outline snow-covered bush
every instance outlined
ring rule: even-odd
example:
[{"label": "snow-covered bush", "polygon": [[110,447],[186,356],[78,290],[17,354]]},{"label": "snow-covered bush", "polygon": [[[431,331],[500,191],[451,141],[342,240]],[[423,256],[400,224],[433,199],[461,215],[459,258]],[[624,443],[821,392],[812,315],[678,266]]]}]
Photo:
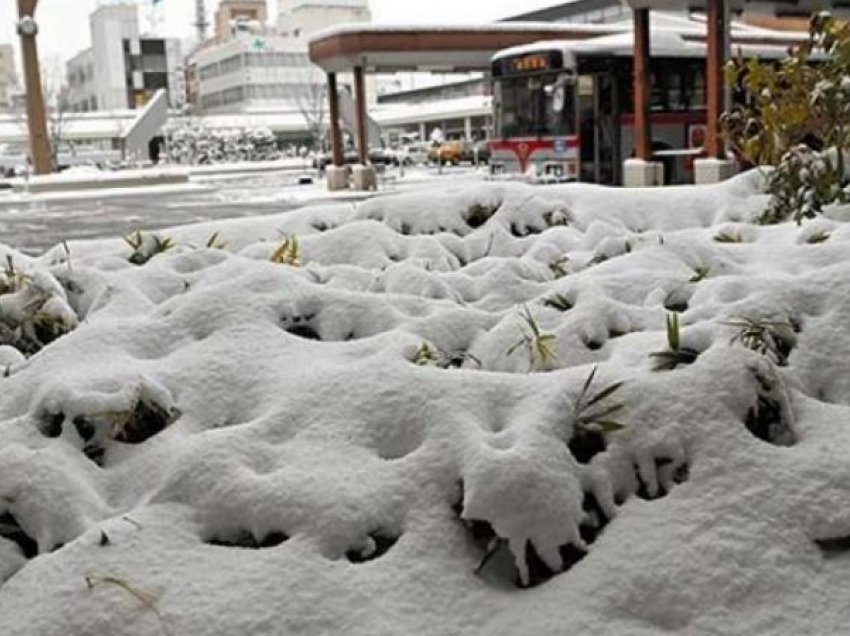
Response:
[{"label": "snow-covered bush", "polygon": [[202,126],[184,125],[167,132],[169,162],[184,164],[211,164],[224,162],[257,161],[274,160],[281,156],[274,133],[266,126],[252,129],[211,130]]},{"label": "snow-covered bush", "polygon": [[725,136],[744,163],[752,165],[775,165],[778,169],[768,177],[767,190],[772,196],[769,206],[761,218],[762,223],[777,223],[792,217],[798,222],[820,213],[824,205],[844,200],[847,178],[844,153],[850,148],[850,24],[838,21],[826,12],[812,16],[808,40],[790,51],[789,55],[777,65],[764,64],[757,59],[731,61],[727,68],[727,83],[747,93],[748,99],[723,115],[721,123]]},{"label": "snow-covered bush", "polygon": [[10,252],[5,252],[5,266],[0,273],[0,346],[12,347],[24,355],[33,354],[57,338],[73,329],[77,324],[77,316],[68,304],[64,289],[47,271],[31,265],[25,267],[23,258]]},{"label": "snow-covered bush", "polygon": [[767,187],[772,196],[767,208],[759,218],[759,222],[767,224],[781,222],[792,217],[798,224],[805,218],[812,218],[823,212],[824,206],[834,203],[843,203],[848,200],[847,179],[843,177],[835,165],[835,154],[819,153],[802,144],[793,148],[784,154],[775,170],[771,172],[768,178]]}]

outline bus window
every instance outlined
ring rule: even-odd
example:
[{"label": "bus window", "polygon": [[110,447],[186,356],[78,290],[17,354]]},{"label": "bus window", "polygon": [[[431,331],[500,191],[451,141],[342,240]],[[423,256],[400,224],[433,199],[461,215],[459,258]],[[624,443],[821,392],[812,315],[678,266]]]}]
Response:
[{"label": "bus window", "polygon": [[575,134],[575,84],[568,75],[545,74],[531,77],[516,77],[503,79],[497,85],[498,136],[505,138],[529,136],[563,136]]}]

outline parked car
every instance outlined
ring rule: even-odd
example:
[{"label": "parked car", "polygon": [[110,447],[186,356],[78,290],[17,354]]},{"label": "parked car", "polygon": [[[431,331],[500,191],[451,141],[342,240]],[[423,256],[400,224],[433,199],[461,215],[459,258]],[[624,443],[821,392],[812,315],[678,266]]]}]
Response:
[{"label": "parked car", "polygon": [[462,155],[462,160],[474,163],[484,164],[489,163],[491,154],[490,152],[489,143],[487,140],[479,140],[481,141],[470,142],[464,145],[464,149]]},{"label": "parked car", "polygon": [[[395,163],[395,154],[387,149],[381,148],[374,148],[369,150],[368,157],[370,164],[377,166],[386,166]],[[327,152],[316,156],[312,163],[313,167],[323,171],[325,167],[333,162],[331,153]],[[345,164],[357,164],[359,159],[357,152],[353,150],[346,150],[343,157]]]},{"label": "parked car", "polygon": [[462,160],[464,142],[457,140],[444,142],[438,146],[433,146],[428,153],[428,157],[430,161],[441,163],[450,163],[456,165]]},{"label": "parked car", "polygon": [[411,144],[404,146],[396,151],[396,156],[395,161],[396,165],[401,165],[408,166],[428,163],[429,159],[428,155],[429,145],[424,143],[418,144]]}]

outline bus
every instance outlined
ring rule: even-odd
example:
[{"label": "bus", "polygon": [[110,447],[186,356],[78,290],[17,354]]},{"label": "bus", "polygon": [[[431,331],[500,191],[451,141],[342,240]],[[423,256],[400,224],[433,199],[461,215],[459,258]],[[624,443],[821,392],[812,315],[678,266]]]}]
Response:
[{"label": "bus", "polygon": [[492,172],[529,173],[559,181],[577,179],[579,175],[579,141],[576,58],[565,42],[542,42],[532,45],[511,48],[496,54],[492,60],[491,71],[493,86],[494,134],[490,142],[490,164]]},{"label": "bus", "polygon": [[[506,49],[493,56],[491,64],[494,117],[494,134],[491,140],[491,170],[496,173],[525,173],[545,180],[566,181],[577,180],[608,184],[622,184],[622,163],[633,155],[634,127],[634,101],[632,67],[633,35],[629,32],[579,41],[545,41]],[[703,155],[706,127],[705,44],[687,41],[675,31],[661,31],[652,35],[650,114],[653,158],[664,164],[665,183],[693,183],[693,161]],[[783,46],[734,47],[737,54],[776,60],[786,54]]]}]

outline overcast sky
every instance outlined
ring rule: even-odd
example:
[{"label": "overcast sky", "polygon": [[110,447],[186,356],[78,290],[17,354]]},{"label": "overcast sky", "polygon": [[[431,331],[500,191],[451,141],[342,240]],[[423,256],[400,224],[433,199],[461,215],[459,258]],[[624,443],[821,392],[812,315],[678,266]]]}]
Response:
[{"label": "overcast sky", "polygon": [[[556,0],[425,0],[370,0],[374,23],[395,23],[414,24],[487,22],[519,13],[565,2]],[[39,46],[42,58],[47,65],[55,63],[57,59],[66,60],[89,45],[88,15],[98,4],[98,0],[39,0],[36,18],[40,25]],[[162,0],[164,20],[161,31],[170,36],[187,37],[191,35],[194,18],[194,0]],[[13,42],[16,47],[16,58],[20,56],[15,29],[17,17],[16,0],[0,0],[0,42]],[[218,4],[217,0],[206,0],[207,12],[210,19]],[[269,9],[274,16],[277,4],[276,0],[269,0]],[[143,31],[147,25],[145,8],[141,10]],[[139,0],[138,5],[147,6],[149,0]]]}]

